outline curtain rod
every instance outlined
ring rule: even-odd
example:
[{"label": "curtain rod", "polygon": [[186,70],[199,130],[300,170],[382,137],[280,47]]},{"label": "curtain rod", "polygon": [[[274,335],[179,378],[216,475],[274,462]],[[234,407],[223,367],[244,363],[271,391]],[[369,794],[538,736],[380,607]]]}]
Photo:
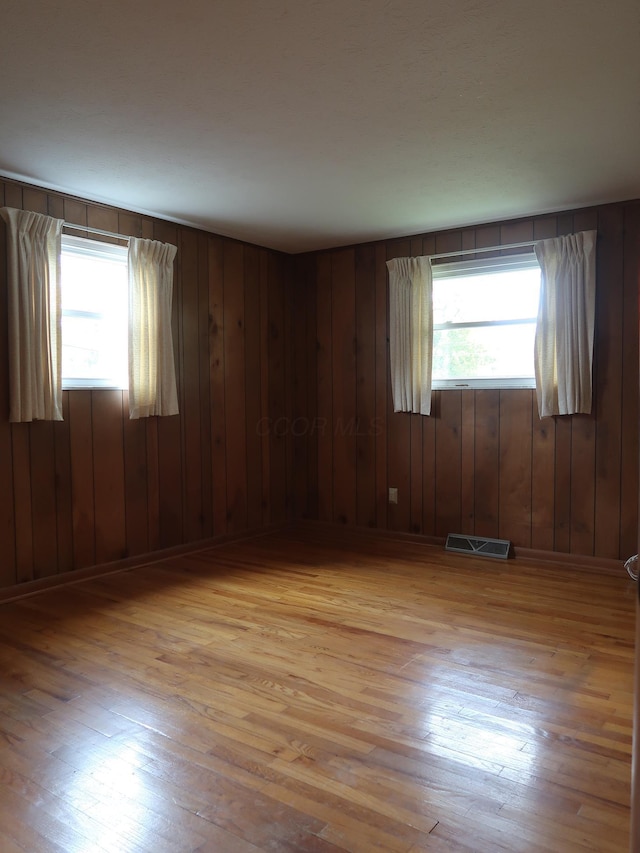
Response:
[{"label": "curtain rod", "polygon": [[[479,248],[472,248],[444,253],[433,254],[428,256],[431,260],[463,255],[511,249],[516,248],[533,247],[539,241],[526,241],[522,242]],[[73,224],[64,222],[63,227],[65,229],[88,232],[94,234],[127,241],[131,240],[130,236],[92,227]]]},{"label": "curtain rod", "polygon": [[79,225],[63,222],[63,228],[66,229],[89,232],[89,233],[108,237],[128,241],[132,238],[128,236],[88,226]]},{"label": "curtain rod", "polygon": [[533,241],[528,241],[481,248],[475,248],[467,249],[444,253],[433,254],[428,256],[431,260],[450,257],[454,257],[462,255],[496,251],[516,248],[531,247],[535,246],[538,241],[531,240]]}]

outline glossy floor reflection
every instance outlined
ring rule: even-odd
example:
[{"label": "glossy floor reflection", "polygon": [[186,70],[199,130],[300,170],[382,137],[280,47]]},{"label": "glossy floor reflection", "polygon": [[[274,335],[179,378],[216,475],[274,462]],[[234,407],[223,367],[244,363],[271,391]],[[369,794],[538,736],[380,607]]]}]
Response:
[{"label": "glossy floor reflection", "polygon": [[78,584],[0,606],[0,852],[17,851],[153,851],[241,851],[412,851],[527,851],[616,853],[625,849],[628,830],[634,621],[633,587],[626,577],[462,557],[404,542],[374,541],[353,532],[334,540],[324,531],[305,529],[223,547]]}]

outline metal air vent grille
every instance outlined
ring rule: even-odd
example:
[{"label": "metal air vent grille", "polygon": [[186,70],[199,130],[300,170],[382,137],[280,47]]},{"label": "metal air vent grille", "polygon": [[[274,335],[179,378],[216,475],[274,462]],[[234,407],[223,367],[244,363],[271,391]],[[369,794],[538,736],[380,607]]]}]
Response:
[{"label": "metal air vent grille", "polygon": [[446,544],[446,550],[460,553],[464,553],[501,559],[508,559],[511,545],[510,540],[505,540],[481,537],[473,537],[460,534],[448,534]]}]

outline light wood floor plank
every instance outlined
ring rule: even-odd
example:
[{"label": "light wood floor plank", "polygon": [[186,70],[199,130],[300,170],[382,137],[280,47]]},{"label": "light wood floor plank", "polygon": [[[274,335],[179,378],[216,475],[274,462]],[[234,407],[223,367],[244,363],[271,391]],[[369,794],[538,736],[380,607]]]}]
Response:
[{"label": "light wood floor plank", "polygon": [[213,549],[48,591],[0,606],[0,851],[152,851],[156,853],[295,851],[514,853],[615,853],[626,850],[629,816],[635,594],[622,568],[619,577],[571,568],[470,558],[407,542],[307,527]]}]

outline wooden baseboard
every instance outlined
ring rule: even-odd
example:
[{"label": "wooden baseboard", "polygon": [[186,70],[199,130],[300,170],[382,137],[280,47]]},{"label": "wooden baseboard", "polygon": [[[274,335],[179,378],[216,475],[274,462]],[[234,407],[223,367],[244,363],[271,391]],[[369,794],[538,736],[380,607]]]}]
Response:
[{"label": "wooden baseboard", "polygon": [[[413,543],[429,548],[444,549],[445,538],[396,531],[356,526],[349,526],[314,520],[305,519],[292,522],[273,524],[263,528],[224,535],[188,544],[171,547],[154,552],[82,569],[28,582],[0,590],[0,604],[30,596],[57,587],[77,583],[104,575],[133,569],[183,555],[194,553],[234,542],[258,538],[272,533],[294,528],[323,530],[335,540],[345,537],[361,536],[371,540],[393,540]],[[513,549],[512,560],[520,562],[537,562],[550,566],[554,565],[583,572],[587,571],[619,576],[624,570],[623,561],[605,558],[531,549],[518,547]]]},{"label": "wooden baseboard", "polygon": [[[619,575],[624,572],[623,560],[599,557],[517,547],[513,547],[510,560],[542,563],[546,565],[556,565],[579,571],[588,571],[611,575]],[[446,541],[445,537],[438,537],[398,531],[357,526],[347,526],[334,523],[304,519],[295,522],[296,526],[310,528],[322,528],[335,537],[339,537],[341,531],[346,536],[356,534],[375,539],[396,540],[443,549]]]},{"label": "wooden baseboard", "polygon": [[290,527],[289,521],[270,525],[262,528],[223,535],[187,544],[180,545],[99,565],[71,571],[5,588],[0,590],[0,604],[24,598],[54,588],[78,583],[104,575],[133,569],[159,562],[169,558],[195,553],[238,541],[253,539]]},{"label": "wooden baseboard", "polygon": [[520,561],[532,561],[560,565],[582,571],[587,570],[610,575],[617,575],[624,574],[624,561],[608,558],[586,555],[581,555],[533,549],[519,547],[514,549],[514,558]]}]

